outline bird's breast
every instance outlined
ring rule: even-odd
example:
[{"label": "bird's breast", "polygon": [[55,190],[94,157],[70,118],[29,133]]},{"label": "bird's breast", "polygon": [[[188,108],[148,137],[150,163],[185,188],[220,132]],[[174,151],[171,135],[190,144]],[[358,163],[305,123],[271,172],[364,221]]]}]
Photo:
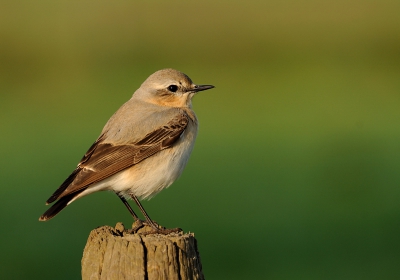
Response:
[{"label": "bird's breast", "polygon": [[191,120],[177,142],[170,148],[161,151],[131,167],[114,175],[115,178],[112,190],[128,196],[132,194],[142,199],[149,199],[165,188],[171,185],[181,174],[188,161],[190,155],[193,149],[198,129],[197,123]]}]

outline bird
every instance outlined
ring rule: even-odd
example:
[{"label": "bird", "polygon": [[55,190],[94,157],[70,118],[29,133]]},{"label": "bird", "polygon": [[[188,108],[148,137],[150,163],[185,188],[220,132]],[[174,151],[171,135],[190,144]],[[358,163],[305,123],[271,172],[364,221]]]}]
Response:
[{"label": "bird", "polygon": [[[168,233],[169,231],[152,220],[141,205],[140,200],[151,198],[172,184],[181,174],[193,149],[198,130],[198,120],[192,108],[192,99],[198,92],[214,88],[214,85],[196,85],[186,74],[170,68],[157,71],[149,76],[134,93],[131,98],[118,109],[107,122],[96,141],[92,144],[80,161],[76,168],[47,200],[46,205],[53,204],[38,220],[47,221],[55,216],[68,205],[80,198],[95,192],[108,190],[116,193],[140,227],[145,223],[158,233]],[[147,221],[141,221],[126,200],[133,199]]]}]

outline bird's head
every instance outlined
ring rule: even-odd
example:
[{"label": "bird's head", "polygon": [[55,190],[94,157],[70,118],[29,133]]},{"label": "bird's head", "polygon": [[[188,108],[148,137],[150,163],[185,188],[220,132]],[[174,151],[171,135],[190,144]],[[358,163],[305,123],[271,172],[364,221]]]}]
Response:
[{"label": "bird's head", "polygon": [[190,78],[183,73],[173,69],[164,69],[156,72],[149,76],[143,83],[139,89],[135,92],[134,96],[143,100],[144,101],[153,103],[164,106],[175,107],[191,107],[191,99],[197,92],[215,88],[211,85],[195,85]]}]

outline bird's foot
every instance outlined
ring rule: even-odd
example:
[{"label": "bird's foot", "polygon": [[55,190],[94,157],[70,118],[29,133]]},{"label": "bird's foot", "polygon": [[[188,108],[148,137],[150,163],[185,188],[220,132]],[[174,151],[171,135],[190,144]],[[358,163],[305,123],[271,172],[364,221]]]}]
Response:
[{"label": "bird's foot", "polygon": [[136,220],[133,224],[131,230],[128,230],[132,233],[139,233],[143,235],[156,234],[162,234],[166,235],[172,233],[182,232],[182,229],[179,228],[167,229],[153,221],[149,222],[148,221]]},{"label": "bird's foot", "polygon": [[139,219],[135,221],[132,225],[132,229],[129,230],[130,233],[134,233],[133,234],[138,232],[139,230],[140,229],[146,227],[144,226],[148,226],[147,222]]}]

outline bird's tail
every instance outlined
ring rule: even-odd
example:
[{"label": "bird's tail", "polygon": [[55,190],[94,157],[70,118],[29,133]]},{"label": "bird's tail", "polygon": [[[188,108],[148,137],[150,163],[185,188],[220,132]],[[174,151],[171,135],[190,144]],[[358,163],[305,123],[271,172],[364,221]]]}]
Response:
[{"label": "bird's tail", "polygon": [[46,221],[54,217],[80,194],[84,189],[83,189],[79,191],[65,196],[61,198],[46,211],[39,219],[39,221]]}]

